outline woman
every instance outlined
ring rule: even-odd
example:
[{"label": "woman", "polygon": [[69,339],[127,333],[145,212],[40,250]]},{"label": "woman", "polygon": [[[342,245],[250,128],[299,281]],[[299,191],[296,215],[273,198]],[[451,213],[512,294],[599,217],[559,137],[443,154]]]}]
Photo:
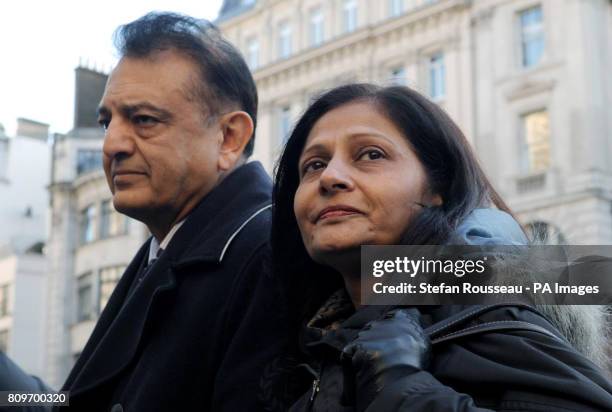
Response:
[{"label": "woman", "polygon": [[[410,89],[401,87],[381,88],[363,83],[336,88],[320,97],[303,114],[288,141],[278,166],[274,191],[272,242],[275,270],[285,281],[285,289],[293,310],[294,344],[291,353],[270,366],[263,379],[265,402],[270,410],[360,411],[429,410],[612,410],[612,388],[600,369],[572,348],[551,323],[535,309],[523,306],[500,306],[465,317],[460,306],[424,306],[417,308],[394,308],[360,305],[360,244],[525,244],[525,236],[508,209],[484,175],[460,130],[441,109]],[[526,330],[492,331],[432,345],[423,329],[454,319],[462,315],[470,325],[511,320],[527,325]],[[581,349],[602,354],[601,341],[584,339]],[[601,323],[577,322],[587,337],[602,336],[593,332]]]}]

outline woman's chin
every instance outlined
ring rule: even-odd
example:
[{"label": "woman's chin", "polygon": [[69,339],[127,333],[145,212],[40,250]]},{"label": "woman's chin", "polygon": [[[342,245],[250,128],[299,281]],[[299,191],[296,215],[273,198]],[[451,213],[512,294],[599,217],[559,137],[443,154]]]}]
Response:
[{"label": "woman's chin", "polygon": [[344,266],[348,264],[353,265],[360,260],[360,243],[338,243],[332,243],[317,245],[310,250],[309,253],[315,262],[338,269],[338,265]]}]

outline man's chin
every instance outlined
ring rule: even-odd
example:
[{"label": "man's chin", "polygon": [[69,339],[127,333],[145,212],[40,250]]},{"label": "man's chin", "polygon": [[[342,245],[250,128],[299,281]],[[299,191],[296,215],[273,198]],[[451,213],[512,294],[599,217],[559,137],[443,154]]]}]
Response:
[{"label": "man's chin", "polygon": [[130,217],[137,220],[142,220],[143,215],[146,211],[150,211],[152,206],[151,202],[139,201],[137,199],[129,198],[120,194],[115,193],[113,197],[113,204],[116,210],[120,213]]}]

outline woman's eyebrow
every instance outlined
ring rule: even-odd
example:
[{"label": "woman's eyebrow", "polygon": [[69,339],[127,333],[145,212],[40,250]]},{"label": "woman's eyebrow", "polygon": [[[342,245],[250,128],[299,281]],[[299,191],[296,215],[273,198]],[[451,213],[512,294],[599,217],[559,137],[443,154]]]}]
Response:
[{"label": "woman's eyebrow", "polygon": [[303,150],[300,156],[299,160],[301,161],[304,157],[304,156],[309,154],[312,152],[318,153],[327,151],[326,150],[326,146],[324,144],[318,143],[307,147],[307,148]]},{"label": "woman's eyebrow", "polygon": [[369,131],[367,132],[358,132],[350,134],[349,137],[356,138],[372,138],[370,137],[380,138],[384,140],[390,144],[397,147],[397,143],[383,134],[377,132]]}]

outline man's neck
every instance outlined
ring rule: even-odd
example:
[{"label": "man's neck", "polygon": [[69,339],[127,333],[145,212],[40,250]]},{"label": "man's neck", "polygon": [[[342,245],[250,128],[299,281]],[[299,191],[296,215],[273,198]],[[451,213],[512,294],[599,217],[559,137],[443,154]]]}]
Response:
[{"label": "man's neck", "polygon": [[161,243],[173,226],[179,222],[184,221],[187,217],[207,195],[213,191],[224,179],[241,166],[246,163],[246,158],[241,157],[232,168],[219,174],[214,186],[205,193],[201,193],[186,201],[185,204],[178,213],[168,214],[168,218],[160,218],[163,214],[157,213],[150,218],[152,223],[146,223],[149,230],[157,240]]}]

